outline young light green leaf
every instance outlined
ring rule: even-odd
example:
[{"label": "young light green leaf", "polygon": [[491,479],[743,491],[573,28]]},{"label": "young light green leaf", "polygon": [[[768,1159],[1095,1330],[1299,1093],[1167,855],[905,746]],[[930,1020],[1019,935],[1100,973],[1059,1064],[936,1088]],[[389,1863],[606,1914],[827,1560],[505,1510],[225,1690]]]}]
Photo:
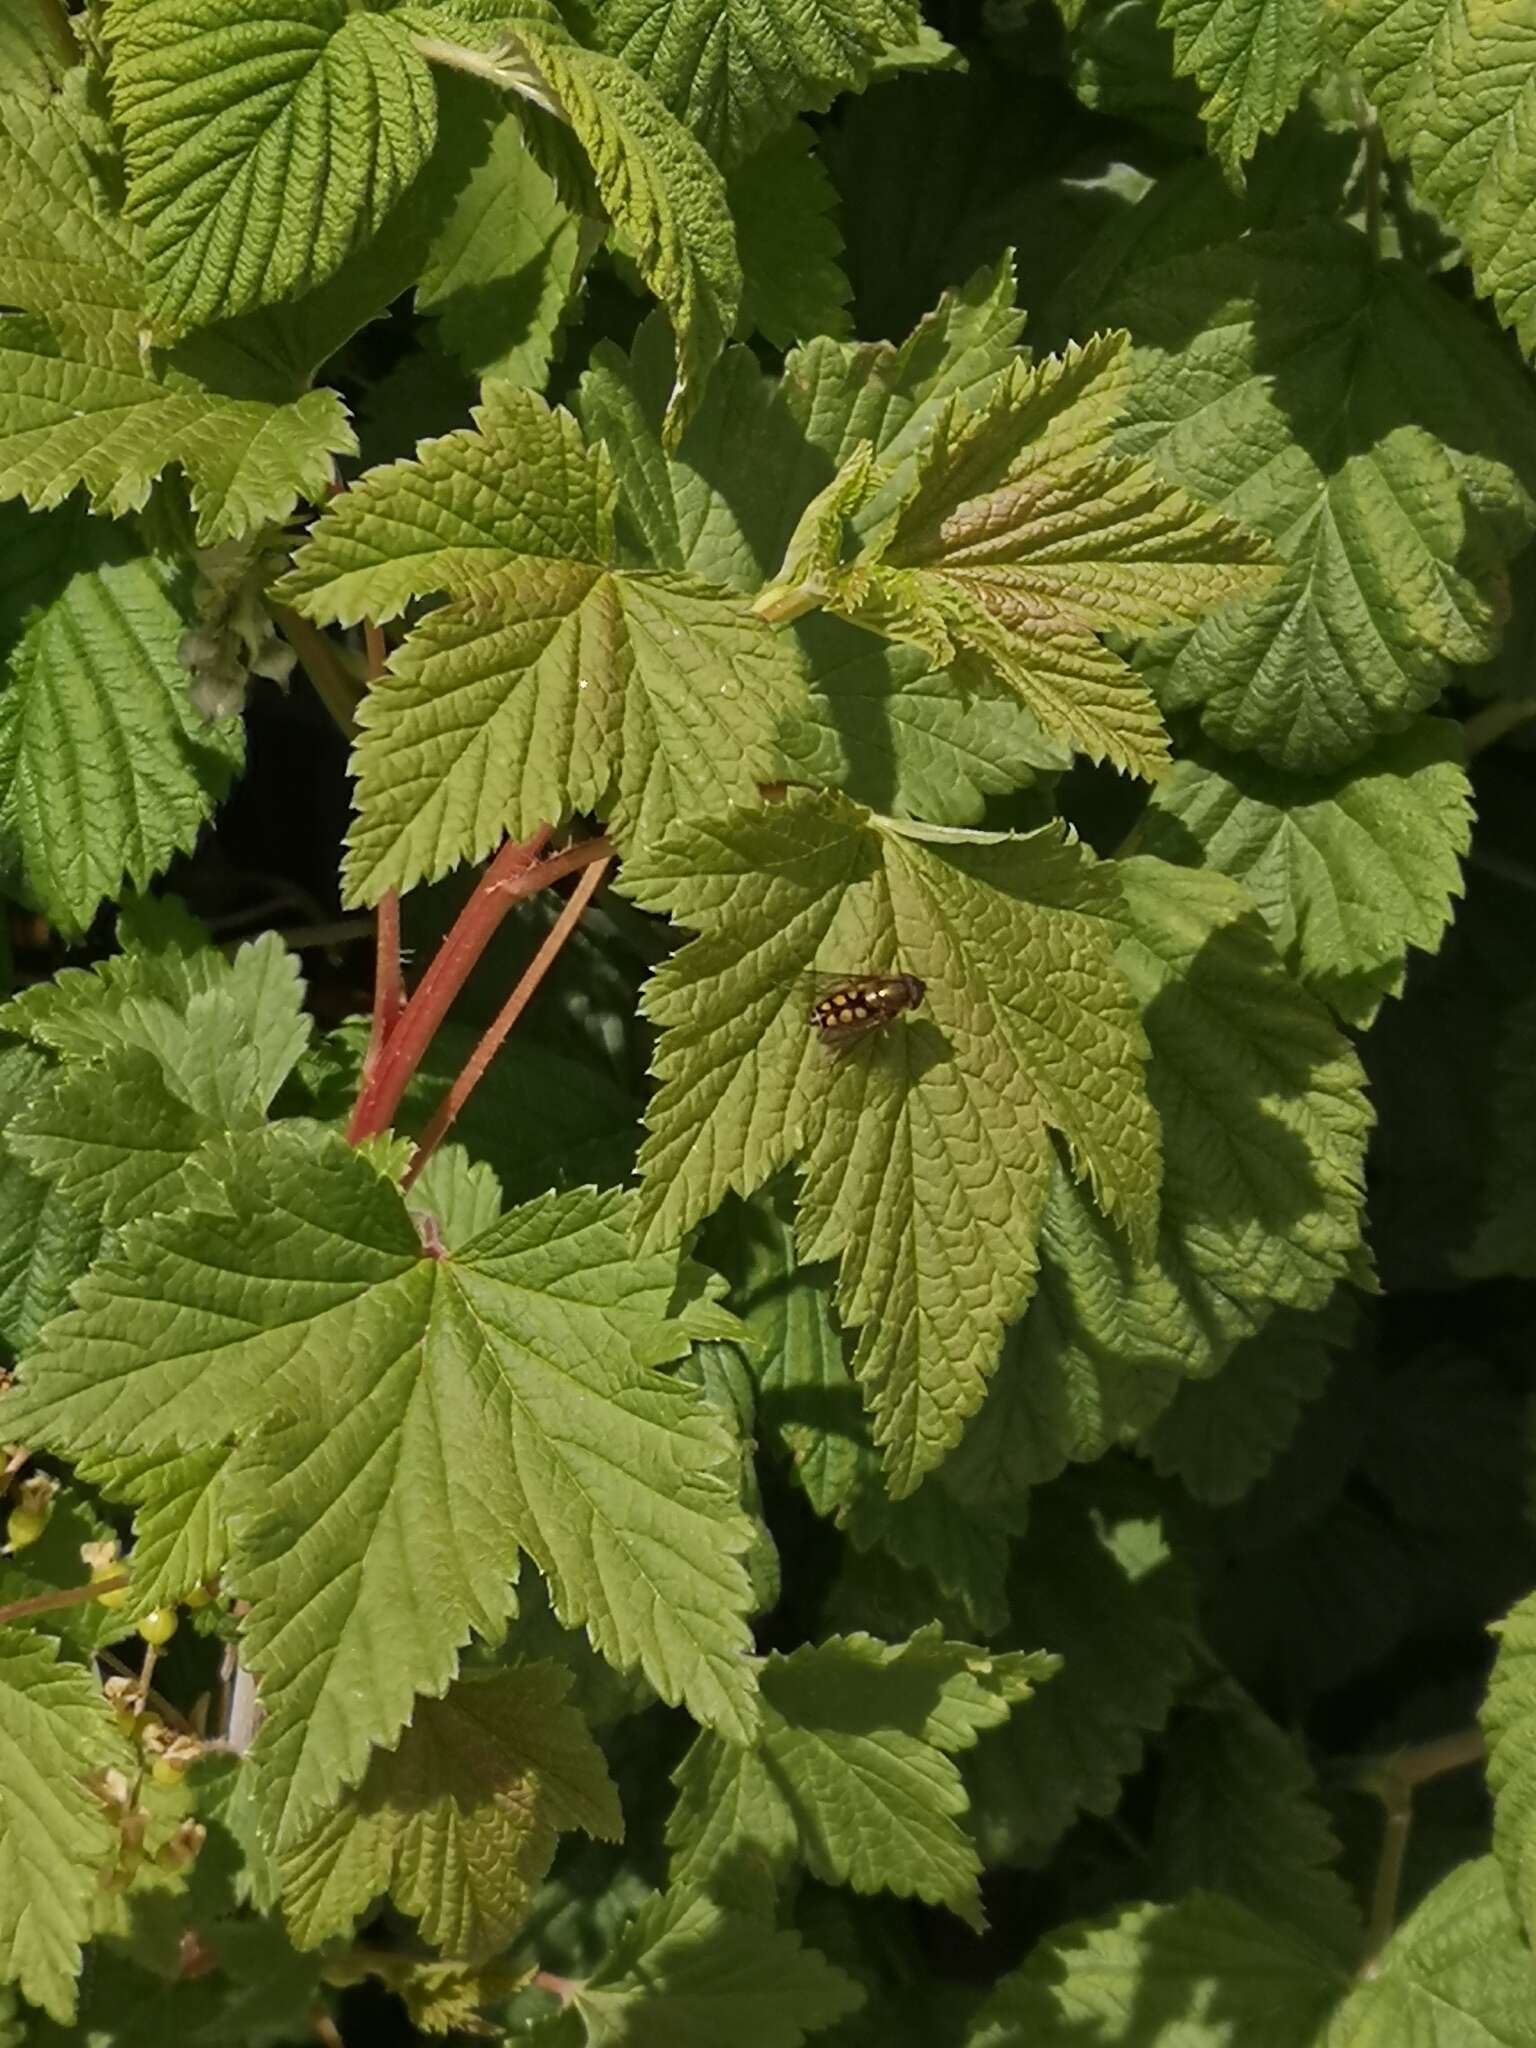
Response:
[{"label": "young light green leaf", "polygon": [[1363,1936],[1358,1907],[1337,1868],[1339,1846],[1304,1754],[1239,1686],[1225,1679],[1202,1691],[1174,1721],[1164,1747],[1154,1839],[1154,1862],[1161,1892],[1213,1891],[1242,1903],[1268,1923],[1295,1928],[1348,1969],[1358,1960]]},{"label": "young light green leaf", "polygon": [[29,889],[53,921],[68,933],[84,931],[101,901],[129,883],[140,888],[178,852],[189,850],[243,760],[243,730],[233,719],[211,726],[193,710],[176,648],[186,625],[173,570],[139,549],[125,531],[68,511],[39,522],[14,507],[0,511],[0,531],[22,542],[11,558],[4,610],[22,626],[6,654],[6,686],[0,694],[0,834],[9,841]]},{"label": "young light green leaf", "polygon": [[436,102],[431,74],[405,29],[386,15],[348,8],[342,0],[279,0],[256,10],[242,0],[208,0],[193,17],[175,0],[115,0],[108,21],[113,112],[124,138],[129,218],[145,223],[150,312],[163,338],[297,295],[329,278],[352,248],[373,233],[426,161],[435,138]]},{"label": "young light green leaf", "polygon": [[89,1936],[99,1883],[115,1854],[117,1836],[113,1822],[85,1782],[94,1774],[121,1764],[126,1753],[100,1688],[90,1670],[58,1661],[58,1645],[15,1628],[0,1632],[0,1951],[0,1979],[18,1985],[24,1996],[63,2025],[74,2018],[82,1946]]},{"label": "young light green leaf", "polygon": [[823,336],[791,354],[779,383],[766,378],[750,349],[728,349],[682,441],[669,453],[661,433],[671,373],[666,333],[659,318],[642,324],[628,358],[610,344],[599,344],[580,388],[577,409],[590,439],[603,439],[618,478],[620,538],[644,560],[754,594],[782,560],[801,509],[865,439],[897,475],[907,475],[934,421],[952,395],[981,393],[1008,368],[1024,319],[1014,306],[1012,265],[1004,256],[942,299],[901,344],[844,344]]},{"label": "young light green leaf", "polygon": [[[821,605],[965,673],[981,670],[1015,691],[1043,725],[1099,760],[1152,776],[1168,758],[1168,740],[1147,687],[1097,635],[1138,635],[1178,621],[1192,624],[1226,598],[1270,581],[1264,543],[1166,484],[1149,465],[1112,455],[1109,435],[1128,388],[1125,336],[1111,334],[1030,367],[1015,362],[974,410],[952,400],[934,423],[909,480],[897,487],[873,465],[873,445],[863,444],[803,516],[775,582],[756,602],[763,616],[788,619]],[[845,560],[845,532],[851,525],[862,544]]]},{"label": "young light green leaf", "polygon": [[[1203,1892],[1173,1907],[1135,1906],[1111,1920],[1057,1931],[1013,1976],[1004,1979],[966,2039],[966,2048],[1003,2048],[1091,2039],[1105,2048],[1311,2048],[1347,1981],[1334,1960],[1290,1930],[1266,1921],[1239,1903]],[[1393,2048],[1408,2048],[1408,2042],[1392,2036]]]},{"label": "young light green leaf", "polygon": [[410,635],[361,707],[357,803],[347,874],[352,897],[365,901],[488,852],[508,831],[519,838],[577,808],[600,811],[621,839],[643,838],[680,813],[714,813],[754,792],[772,768],[775,724],[805,701],[794,646],[756,620],[743,599],[684,577],[619,569],[613,541],[613,471],[602,448],[587,450],[570,416],[503,382],[489,387],[474,428],[425,444],[420,460],[378,469],[320,521],[281,592],[316,617],[388,616],[415,594],[442,589],[454,594]]},{"label": "young light green leaf", "polygon": [[1350,1993],[1320,2038],[1321,2048],[1532,2048],[1536,2041],[1536,1963],[1511,1910],[1494,1858],[1482,1857],[1458,1866],[1431,1891],[1391,1940],[1368,1977]]},{"label": "young light green leaf", "polygon": [[735,327],[743,281],[723,179],[713,162],[635,69],[604,52],[582,48],[544,18],[514,13],[506,33],[534,76],[539,97],[570,125],[590,164],[597,191],[624,247],[667,312],[676,338],[676,372],[663,427],[664,439],[675,443],[699,399],[706,374]]},{"label": "young light green leaf", "polygon": [[675,1888],[642,1906],[597,1974],[573,1988],[573,2001],[585,2024],[588,2048],[642,2048],[663,2040],[669,2048],[717,2048],[726,2039],[739,2048],[799,2048],[804,2039],[856,2011],[864,1997],[859,1985],[803,1943],[798,1933],[725,1912],[703,1894]]},{"label": "young light green leaf", "polygon": [[1213,1505],[1230,1505],[1260,1480],[1291,1437],[1302,1409],[1321,1393],[1332,1367],[1333,1353],[1348,1337],[1353,1322],[1342,1292],[1326,1308],[1309,1312],[1281,1308],[1258,1332],[1239,1343],[1214,1378],[1187,1379],[1143,1437],[1143,1448],[1160,1474],[1178,1478],[1195,1499]]},{"label": "young light green leaf", "polygon": [[[1031,1294],[1036,1268],[1035,1242],[1060,1132],[1097,1201],[1145,1242],[1155,1214],[1159,1170],[1156,1126],[1141,1086],[1142,1043],[1108,954],[1113,881],[1057,828],[1007,840],[884,826],[839,797],[792,795],[786,803],[733,813],[708,827],[679,826],[625,865],[625,887],[703,934],[661,967],[644,994],[646,1014],[666,1028],[654,1065],[661,1084],[649,1107],[641,1214],[648,1242],[672,1242],[732,1190],[748,1193],[796,1154],[804,1156],[799,1239],[806,1260],[840,1258],[839,1313],[860,1334],[855,1359],[894,1493],[908,1493],[955,1443],[994,1366],[1003,1329]],[[918,975],[927,987],[922,1009],[834,1060],[808,1024],[808,979],[885,970]]]},{"label": "young light green leaf", "polygon": [[485,152],[461,186],[431,241],[415,295],[416,309],[436,315],[442,344],[473,377],[483,380],[506,377],[536,390],[543,385],[560,320],[576,281],[582,240],[579,224],[538,164],[517,119],[507,113],[494,123]]},{"label": "young light green leaf", "polygon": [[1261,762],[1204,751],[1180,762],[1157,788],[1136,837],[1139,849],[1170,859],[1208,865],[1242,882],[1261,908],[1282,956],[1302,980],[1356,1027],[1369,1026],[1383,997],[1402,993],[1408,949],[1436,950],[1449,922],[1471,836],[1471,800],[1458,727],[1448,719],[1423,719],[1403,733],[1384,740],[1352,768],[1327,777],[1286,777]]},{"label": "young light green leaf", "polygon": [[1235,1343],[1262,1327],[1278,1305],[1319,1309],[1360,1259],[1365,1145],[1372,1121],[1359,1060],[1320,1006],[1285,974],[1248,896],[1225,877],[1140,857],[1116,867],[1125,905],[1117,961],[1136,993],[1152,1048],[1148,1087],[1162,1127],[1166,1162],[1155,1260],[1138,1260],[1059,1171],[1043,1222],[1043,1281],[983,1407],[946,1470],[946,1481],[975,1501],[1006,1503],[1058,1473],[1067,1460],[1099,1458],[1111,1444],[1147,1429],[1175,1395],[1180,1377],[1216,1373]]},{"label": "young light green leaf", "polygon": [[333,455],[357,452],[340,399],[247,350],[204,347],[155,358],[139,346],[143,261],[138,233],[114,214],[101,169],[111,149],[109,131],[97,130],[65,91],[38,109],[15,97],[0,104],[0,293],[37,319],[8,319],[0,336],[0,496],[24,498],[37,511],[58,505],[83,483],[99,509],[122,514],[143,507],[154,479],[178,462],[187,474],[200,542],[211,543],[288,516],[298,495],[321,497],[333,478]]},{"label": "young light green leaf", "polygon": [[979,1858],[961,1822],[967,1802],[954,1754],[973,1747],[984,1730],[995,1728],[1056,1668],[1051,1657],[994,1656],[965,1644],[945,1643],[937,1623],[902,1645],[881,1644],[865,1634],[838,1638],[767,1659],[762,1672],[763,1723],[752,1745],[743,1748],[703,1733],[673,1775],[680,1794],[667,1828],[673,1885],[776,1886],[798,1859],[821,1882],[941,1903],[979,1927]]},{"label": "young light green leaf", "polygon": [[1193,76],[1206,97],[1200,111],[1210,130],[1213,149],[1229,179],[1241,186],[1243,165],[1263,135],[1274,133],[1297,104],[1323,62],[1323,10],[1320,0],[1162,0],[1157,20],[1172,33],[1177,70]]},{"label": "young light green leaf", "polygon": [[1492,298],[1500,318],[1515,329],[1526,352],[1536,345],[1536,294],[1531,275],[1524,217],[1536,184],[1536,136],[1526,95],[1527,67],[1522,45],[1515,43],[1505,61],[1496,61],[1498,19],[1451,5],[1448,0],[1415,0],[1406,9],[1382,0],[1338,0],[1323,13],[1331,52],[1363,80],[1393,154],[1411,166],[1417,190],[1459,236],[1479,289]]},{"label": "young light green leaf", "polygon": [[743,1617],[750,1597],[738,1555],[751,1543],[729,1435],[693,1390],[652,1370],[687,1349],[687,1331],[667,1314],[678,1274],[675,1254],[625,1255],[626,1200],[587,1192],[517,1208],[453,1258],[425,1257],[399,1192],[335,1134],[288,1123],[209,1148],[205,1192],[186,1211],[128,1226],[117,1256],[98,1265],[25,1367],[10,1415],[27,1442],[97,1457],[214,1447],[239,1434],[224,1503],[238,1529],[230,1582],[251,1603],[244,1654],[262,1680],[270,1820],[302,1816],[363,1775],[370,1746],[396,1737],[418,1692],[441,1693],[470,1628],[494,1636],[510,1611],[518,1550],[527,1549],[549,1582],[556,1611],[623,1670],[638,1663],[663,1695],[738,1738],[752,1728],[756,1698]]},{"label": "young light green leaf", "polygon": [[280,1830],[273,1851],[282,1881],[284,1917],[295,1940],[306,1948],[346,1935],[382,1894],[418,1922],[422,1937],[442,1953],[474,1963],[502,1952],[516,1935],[554,1854],[560,1832],[577,1828],[606,1841],[622,1837],[622,1815],[601,1753],[579,1713],[564,1701],[571,1677],[554,1664],[534,1664],[492,1674],[465,1675],[440,1699],[422,1700],[396,1750],[375,1750],[366,1775],[335,1807]]},{"label": "young light green leaf", "polygon": [[797,112],[824,109],[842,90],[864,88],[877,61],[917,41],[920,9],[908,0],[727,0],[609,0],[598,20],[604,45],[643,74],[721,164],[735,164]]},{"label": "young light green leaf", "polygon": [[1266,591],[1145,654],[1165,710],[1198,705],[1209,737],[1233,751],[1253,750],[1292,773],[1325,774],[1365,754],[1382,733],[1404,728],[1445,688],[1451,662],[1482,662],[1494,651],[1504,603],[1501,568],[1529,533],[1536,482],[1536,432],[1522,375],[1471,313],[1404,264],[1375,264],[1364,239],[1339,226],[1316,224],[1133,265],[1095,311],[1133,331],[1138,365],[1118,445],[1154,459],[1164,474],[1273,538],[1284,570]]},{"label": "young light green leaf", "polygon": [[1016,1551],[1009,1589],[1014,1637],[1060,1655],[1063,1668],[1047,1687],[981,1741],[966,1770],[976,1836],[986,1862],[1044,1863],[1077,1813],[1111,1813],[1120,1798],[1122,1780],[1140,1764],[1145,1736],[1161,1727],[1191,1664],[1194,1622],[1193,1587],[1152,1526],[1135,1524],[1106,1525],[1077,1503],[1045,1493],[1032,1506],[1028,1535]]},{"label": "young light green leaf", "polygon": [[835,188],[815,152],[813,134],[798,121],[756,149],[731,175],[726,186],[741,255],[744,282],[740,332],[758,332],[780,350],[818,335],[843,336],[849,329],[851,288],[839,262],[843,241],[831,216],[836,203]]}]

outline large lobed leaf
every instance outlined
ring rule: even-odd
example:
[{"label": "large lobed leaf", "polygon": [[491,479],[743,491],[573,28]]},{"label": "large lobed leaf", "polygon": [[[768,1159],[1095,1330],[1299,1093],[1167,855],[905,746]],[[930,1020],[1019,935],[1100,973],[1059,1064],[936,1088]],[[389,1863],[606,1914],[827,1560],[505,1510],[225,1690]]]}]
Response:
[{"label": "large lobed leaf", "polygon": [[504,1950],[518,1931],[554,1854],[559,1832],[578,1828],[608,1841],[623,1834],[619,1804],[600,1753],[581,1715],[565,1701],[571,1674],[554,1665],[541,1663],[460,1678],[442,1699],[421,1701],[397,1749],[375,1751],[361,1784],[343,1794],[338,1806],[282,1828],[271,1848],[282,1883],[285,1919],[296,1940],[309,1947],[344,1934],[385,1894],[419,1923],[422,1937],[443,1953],[479,1963]]},{"label": "large lobed leaf", "polygon": [[1383,997],[1401,994],[1409,949],[1436,950],[1450,921],[1471,836],[1471,799],[1458,728],[1448,719],[1427,719],[1383,741],[1352,768],[1324,778],[1286,776],[1259,762],[1202,750],[1179,762],[1157,789],[1137,834],[1137,846],[1166,858],[1212,866],[1242,883],[1257,902],[1288,965],[1351,1024],[1369,1025]]},{"label": "large lobed leaf", "polygon": [[[839,1258],[839,1313],[860,1332],[855,1360],[894,1492],[910,1492],[955,1443],[986,1388],[1003,1330],[1029,1299],[1037,1267],[1035,1244],[1060,1134],[1098,1202],[1144,1244],[1155,1222],[1159,1164],[1156,1123],[1141,1084],[1143,1042],[1109,951],[1114,879],[1056,826],[1019,839],[884,825],[839,797],[794,794],[785,802],[674,830],[625,866],[625,884],[649,907],[666,910],[702,934],[661,968],[645,992],[646,1013],[665,1029],[654,1067],[662,1084],[649,1106],[641,1215],[649,1242],[671,1241],[733,1191],[748,1192],[797,1154],[804,1162],[799,1237],[806,1259]],[[834,1059],[807,1022],[816,976],[894,970],[919,975],[928,987],[923,1009]]]},{"label": "large lobed leaf", "polygon": [[839,1637],[767,1659],[762,1676],[763,1719],[750,1748],[701,1734],[675,1774],[679,1797],[668,1825],[673,1883],[703,1887],[761,1911],[798,1861],[822,1882],[941,1903],[980,1927],[979,1857],[962,1823],[968,1799],[953,1755],[973,1748],[983,1731],[997,1728],[1056,1668],[1053,1657],[1016,1652],[997,1655],[947,1641],[936,1623],[901,1646],[881,1643],[866,1635]]},{"label": "large lobed leaf", "polygon": [[1232,752],[1253,751],[1287,771],[1322,776],[1361,758],[1382,734],[1406,729],[1450,681],[1452,663],[1480,663],[1495,650],[1507,601],[1502,570],[1530,530],[1536,486],[1536,429],[1522,372],[1468,310],[1402,263],[1375,263],[1363,238],[1332,222],[1248,235],[1240,242],[1200,246],[1194,203],[1168,221],[1147,220],[1146,240],[1092,305],[1091,318],[1125,325],[1137,343],[1135,375],[1117,442],[1198,496],[1271,536],[1284,567],[1267,589],[1147,648],[1142,660],[1166,711],[1197,705],[1208,736]]},{"label": "large lobed leaf", "polygon": [[1162,1127],[1165,1165],[1155,1258],[1137,1259],[1059,1171],[1044,1215],[1042,1286],[1009,1345],[988,1399],[946,1470],[946,1480],[970,1500],[1006,1504],[1059,1472],[1068,1459],[1090,1459],[1148,1426],[1176,1395],[1182,1377],[1203,1378],[1219,1370],[1236,1343],[1261,1328],[1278,1306],[1320,1308],[1361,1260],[1364,1153],[1371,1120],[1359,1059],[1316,1001],[1284,972],[1251,901],[1234,883],[1213,872],[1182,869],[1142,856],[1117,865],[1124,907],[1117,961],[1138,997],[1151,1049],[1147,1086]]},{"label": "large lobed leaf", "polygon": [[585,2025],[587,2048],[643,2048],[662,2041],[670,2048],[716,2048],[724,2040],[740,2048],[800,2048],[805,2038],[845,2017],[863,2002],[860,1986],[789,1930],[766,1927],[755,1919],[727,1912],[707,1896],[687,1888],[674,1888],[641,1906],[598,1971],[572,1989],[573,2002]]},{"label": "large lobed leaf", "polygon": [[471,1628],[494,1637],[512,1609],[517,1553],[526,1548],[548,1580],[556,1609],[621,1669],[640,1664],[661,1694],[739,1738],[754,1725],[755,1687],[744,1620],[749,1591],[739,1557],[752,1535],[739,1506],[735,1446],[705,1401],[653,1368],[687,1349],[687,1329],[667,1314],[677,1275],[675,1255],[627,1256],[624,1197],[584,1192],[515,1209],[449,1258],[426,1257],[399,1193],[334,1134],[291,1123],[212,1146],[190,1207],[128,1227],[117,1256],[95,1267],[71,1312],[51,1325],[10,1400],[16,1431],[77,1458],[171,1453],[240,1439],[223,1482],[236,1540],[229,1580],[249,1602],[245,1656],[263,1683],[264,1796],[272,1824],[299,1820],[364,1774],[371,1745],[395,1740],[418,1692],[441,1693]]},{"label": "large lobed leaf", "polygon": [[487,853],[508,831],[519,838],[580,808],[601,811],[622,841],[642,840],[678,814],[710,813],[752,793],[771,767],[775,721],[804,701],[793,646],[754,618],[742,599],[684,576],[620,568],[614,545],[612,468],[602,448],[588,450],[570,416],[505,383],[489,385],[474,427],[425,444],[418,460],[377,469],[318,522],[280,593],[315,617],[343,622],[394,614],[414,595],[445,590],[453,595],[411,633],[361,707],[357,807],[346,876],[353,897],[366,901]]}]

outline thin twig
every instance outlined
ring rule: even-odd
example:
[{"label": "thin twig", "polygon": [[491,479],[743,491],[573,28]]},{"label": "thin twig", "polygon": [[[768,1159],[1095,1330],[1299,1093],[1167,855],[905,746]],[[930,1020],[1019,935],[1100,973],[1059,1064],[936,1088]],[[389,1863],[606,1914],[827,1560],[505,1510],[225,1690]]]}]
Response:
[{"label": "thin twig", "polygon": [[1365,233],[1372,258],[1379,261],[1382,251],[1382,187],[1384,163],[1382,138],[1378,116],[1374,108],[1367,106],[1362,121],[1364,141],[1364,181]]},{"label": "thin twig", "polygon": [[403,1182],[407,1187],[413,1183],[471,1095],[577,924],[612,863],[610,854],[586,868],[530,964],[439,1103],[420,1138]]},{"label": "thin twig", "polygon": [[1514,730],[1536,718],[1536,699],[1503,698],[1496,700],[1465,720],[1462,727],[1463,744],[1466,757],[1470,759]]},{"label": "thin twig", "polygon": [[128,1575],[123,1573],[93,1580],[84,1585],[29,1597],[0,1606],[0,1625],[37,1614],[83,1605],[128,1584]]},{"label": "thin twig", "polygon": [[539,1969],[531,1980],[535,1986],[558,1998],[563,2006],[570,2004],[577,1988],[576,1981]]},{"label": "thin twig", "polygon": [[294,650],[316,694],[340,731],[350,741],[356,738],[356,710],[360,692],[326,636],[308,620],[283,605],[273,607],[273,618]]},{"label": "thin twig", "polygon": [[1373,1976],[1396,1924],[1397,1907],[1413,1814],[1414,1789],[1444,1774],[1481,1762],[1486,1752],[1482,1732],[1475,1727],[1402,1750],[1362,1775],[1357,1784],[1381,1800],[1384,1810],[1383,1837],[1373,1889],[1365,1945],[1358,1975],[1363,1979]]},{"label": "thin twig", "polygon": [[[166,1723],[181,1733],[198,1734],[195,1724],[161,1694],[151,1687],[145,1686],[139,1704],[152,1706]],[[109,1649],[101,1648],[94,1653],[98,1660],[122,1676],[136,1681],[138,1675],[129,1664]]]}]

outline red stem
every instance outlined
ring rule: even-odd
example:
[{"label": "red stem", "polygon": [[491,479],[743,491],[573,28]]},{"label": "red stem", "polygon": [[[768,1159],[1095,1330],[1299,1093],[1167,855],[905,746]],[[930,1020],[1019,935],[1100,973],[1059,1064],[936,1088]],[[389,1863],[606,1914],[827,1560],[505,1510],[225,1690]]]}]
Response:
[{"label": "red stem", "polygon": [[612,857],[606,854],[587,867],[529,965],[492,1023],[487,1027],[465,1065],[445,1093],[422,1134],[403,1182],[409,1187],[446,1134],[579,921],[610,866]]},{"label": "red stem", "polygon": [[405,1091],[433,1036],[483,951],[513,904],[572,872],[610,857],[612,849],[605,838],[592,839],[543,860],[539,859],[551,828],[542,826],[528,842],[507,842],[491,863],[443,941],[385,1043],[374,1071],[365,1077],[346,1134],[353,1144],[389,1128]]}]

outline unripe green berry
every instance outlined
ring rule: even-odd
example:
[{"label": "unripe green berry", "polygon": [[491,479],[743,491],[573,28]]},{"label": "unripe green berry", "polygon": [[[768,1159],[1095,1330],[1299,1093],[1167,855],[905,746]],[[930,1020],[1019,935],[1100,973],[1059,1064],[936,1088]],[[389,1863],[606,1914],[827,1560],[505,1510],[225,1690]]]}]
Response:
[{"label": "unripe green berry", "polygon": [[137,1630],[142,1639],[151,1646],[158,1648],[168,1643],[176,1632],[178,1625],[178,1616],[175,1607],[165,1607],[151,1610],[138,1621]]}]

